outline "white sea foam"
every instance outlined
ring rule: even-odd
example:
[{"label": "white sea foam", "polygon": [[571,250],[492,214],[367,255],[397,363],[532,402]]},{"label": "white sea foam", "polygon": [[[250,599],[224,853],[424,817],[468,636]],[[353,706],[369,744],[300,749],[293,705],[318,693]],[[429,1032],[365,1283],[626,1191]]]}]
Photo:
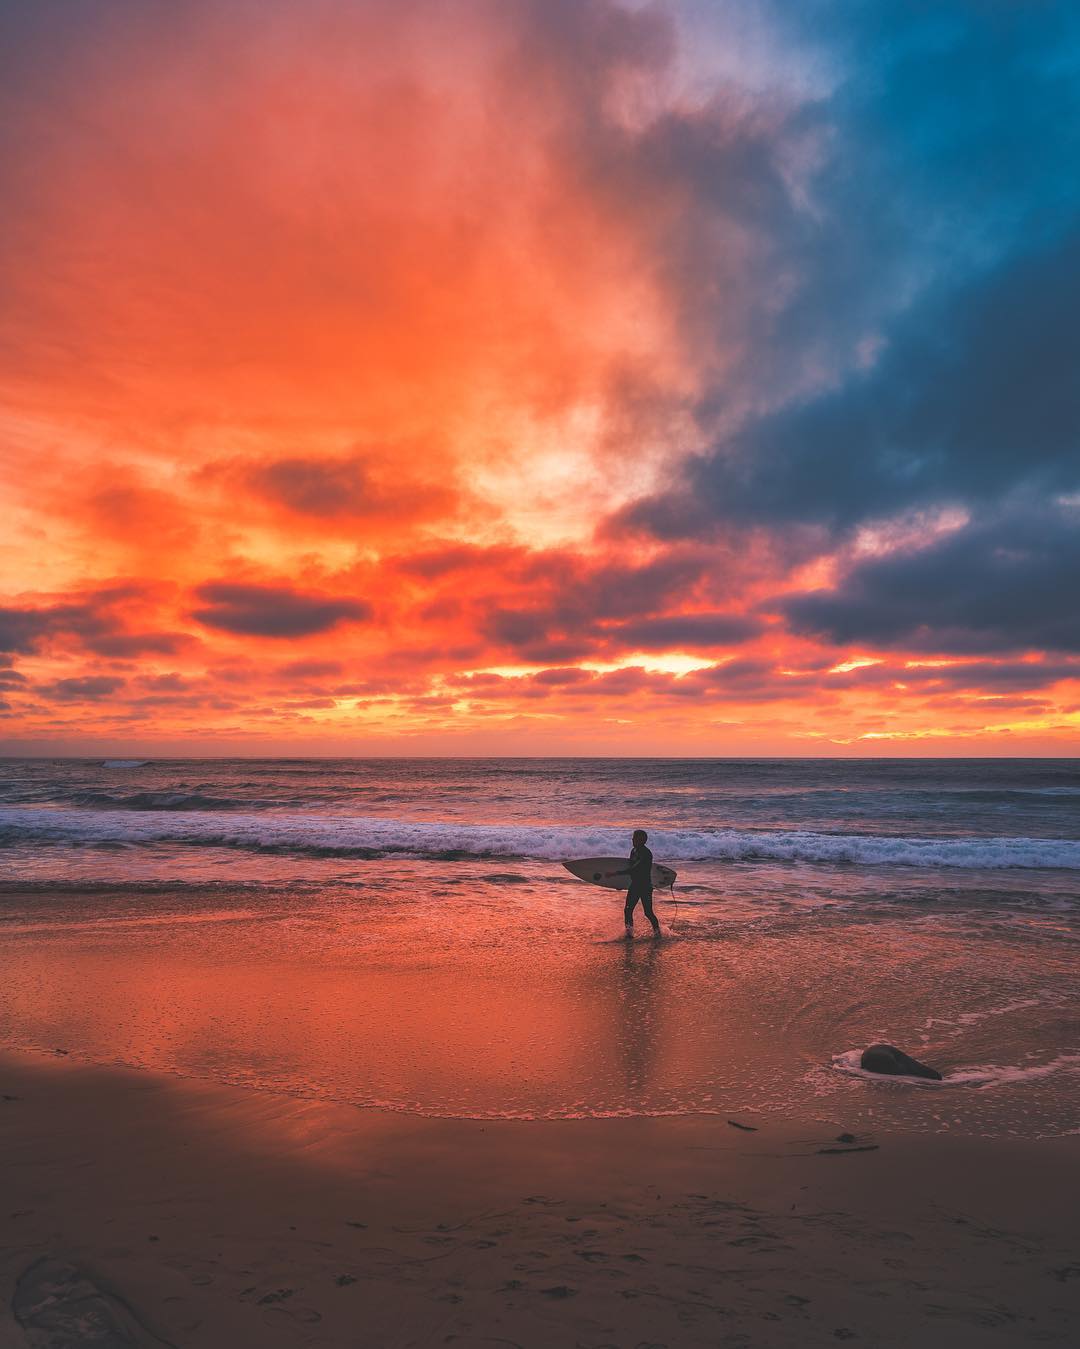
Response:
[{"label": "white sea foam", "polygon": [[924,1024],[927,1030],[935,1026],[953,1029],[959,1027],[968,1028],[990,1018],[1008,1015],[1014,1012],[1044,1006],[1048,1003],[1055,1006],[1055,999],[1051,996],[1046,995],[1037,997],[1018,999],[995,1007],[985,1008],[951,1017],[928,1017]]},{"label": "white sea foam", "polygon": [[[382,856],[556,859],[622,853],[626,845],[626,828],[542,825],[484,825],[331,814],[188,810],[85,810],[0,807],[0,840],[10,845],[26,842],[137,844],[170,842],[242,849],[360,857]],[[713,860],[764,860],[840,864],[970,868],[1051,868],[1080,870],[1080,841],[1022,837],[936,838],[811,832],[690,829],[655,829],[650,840],[656,855],[669,862]]]},{"label": "white sea foam", "polygon": [[975,1065],[955,1069],[944,1074],[941,1081],[911,1076],[874,1073],[862,1069],[860,1065],[863,1049],[850,1049],[832,1057],[832,1067],[842,1073],[877,1082],[897,1082],[921,1087],[938,1088],[955,1085],[973,1086],[984,1089],[1010,1083],[1014,1084],[1048,1077],[1058,1073],[1080,1074],[1080,1052],[1062,1054],[1047,1062],[1015,1065]]},{"label": "white sea foam", "polygon": [[1000,1065],[977,1065],[957,1070],[949,1074],[946,1081],[950,1083],[963,1083],[985,1088],[1010,1083],[1017,1083],[1047,1077],[1062,1072],[1070,1074],[1080,1074],[1080,1053],[1066,1053],[1042,1064]]}]

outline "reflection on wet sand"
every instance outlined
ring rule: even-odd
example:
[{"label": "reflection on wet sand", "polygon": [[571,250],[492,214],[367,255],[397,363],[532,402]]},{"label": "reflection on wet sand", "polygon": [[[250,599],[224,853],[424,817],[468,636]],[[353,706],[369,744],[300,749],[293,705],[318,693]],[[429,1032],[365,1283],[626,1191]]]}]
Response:
[{"label": "reflection on wet sand", "polygon": [[617,967],[619,986],[616,1002],[617,1012],[616,1040],[623,1072],[623,1080],[630,1108],[640,1108],[652,1082],[662,1031],[659,1014],[662,972],[662,944],[651,938],[643,941],[625,941]]},{"label": "reflection on wet sand", "polygon": [[[479,1118],[802,1111],[808,1098],[846,1124],[1034,1136],[1074,1127],[1080,1074],[1060,1046],[1076,1044],[1072,953],[1029,927],[983,929],[977,942],[943,913],[926,923],[885,910],[771,915],[753,922],[734,920],[730,881],[722,922],[706,904],[688,905],[669,939],[621,939],[621,912],[583,892],[572,906],[541,876],[513,887],[477,880],[450,906],[440,898],[430,864],[401,865],[401,882],[375,895],[334,892],[272,897],[255,917],[251,897],[152,895],[110,903],[95,897],[92,921],[80,900],[31,896],[18,920],[6,925],[5,977],[0,986],[0,1046],[69,1051],[71,1058],[165,1069],[191,1076],[360,1105]],[[935,1095],[860,1080],[833,1067],[838,1055],[886,1037],[956,1078]],[[972,1066],[993,1065],[994,1074],[971,1077]]]}]

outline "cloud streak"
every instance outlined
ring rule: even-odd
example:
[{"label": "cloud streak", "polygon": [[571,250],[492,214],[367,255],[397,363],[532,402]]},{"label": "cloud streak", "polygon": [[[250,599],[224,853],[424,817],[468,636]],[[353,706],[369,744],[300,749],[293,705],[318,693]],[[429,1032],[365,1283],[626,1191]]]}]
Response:
[{"label": "cloud streak", "polygon": [[237,635],[284,639],[301,638],[325,632],[345,622],[369,621],[373,615],[372,606],[363,601],[300,593],[283,586],[241,584],[214,582],[199,587],[195,594],[204,606],[192,610],[192,617],[205,626]]}]

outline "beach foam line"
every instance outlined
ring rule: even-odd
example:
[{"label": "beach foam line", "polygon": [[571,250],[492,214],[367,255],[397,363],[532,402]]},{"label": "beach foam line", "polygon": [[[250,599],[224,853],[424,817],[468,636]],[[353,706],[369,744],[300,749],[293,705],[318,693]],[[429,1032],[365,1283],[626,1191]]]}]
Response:
[{"label": "beach foam line", "polygon": [[1080,1052],[1063,1054],[1045,1063],[1020,1065],[976,1065],[954,1071],[944,1079],[950,1083],[963,1083],[985,1088],[1010,1083],[1017,1083],[1047,1077],[1060,1072],[1080,1075]]},{"label": "beach foam line", "polygon": [[957,1085],[973,1086],[983,1089],[1045,1078],[1061,1072],[1080,1075],[1080,1052],[1068,1052],[1044,1063],[1015,1065],[972,1065],[945,1073],[941,1081],[903,1075],[892,1075],[869,1072],[860,1067],[862,1049],[852,1049],[833,1056],[831,1067],[846,1074],[877,1082],[890,1081],[938,1089],[944,1086]]},{"label": "beach foam line", "polygon": [[[519,858],[548,860],[595,855],[621,855],[626,849],[627,827],[519,825],[480,825],[371,816],[332,815],[324,813],[228,813],[176,810],[141,812],[0,807],[0,844],[11,846],[31,842],[81,845],[174,843],[302,855],[371,858],[393,856],[455,860],[474,858]],[[1043,868],[1080,870],[1080,841],[1021,837],[936,838],[788,831],[676,829],[653,830],[650,841],[657,856],[669,862],[754,860],[965,868]]]}]

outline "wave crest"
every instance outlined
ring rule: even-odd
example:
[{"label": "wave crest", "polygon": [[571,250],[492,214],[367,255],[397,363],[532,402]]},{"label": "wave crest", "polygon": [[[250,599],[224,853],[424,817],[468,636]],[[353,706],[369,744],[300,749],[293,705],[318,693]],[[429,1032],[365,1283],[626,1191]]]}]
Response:
[{"label": "wave crest", "polygon": [[[464,824],[383,817],[293,813],[230,813],[224,818],[210,811],[173,808],[162,810],[57,810],[12,807],[0,809],[0,842],[10,846],[33,842],[126,845],[172,843],[311,855],[365,858],[401,856],[450,860],[474,858],[520,858],[542,860],[622,853],[628,834],[624,827]],[[974,838],[931,838],[790,831],[669,828],[652,831],[653,851],[666,862],[719,861],[791,861],[835,864],[970,868],[1031,868],[1080,870],[1080,841],[1018,837]]]}]

